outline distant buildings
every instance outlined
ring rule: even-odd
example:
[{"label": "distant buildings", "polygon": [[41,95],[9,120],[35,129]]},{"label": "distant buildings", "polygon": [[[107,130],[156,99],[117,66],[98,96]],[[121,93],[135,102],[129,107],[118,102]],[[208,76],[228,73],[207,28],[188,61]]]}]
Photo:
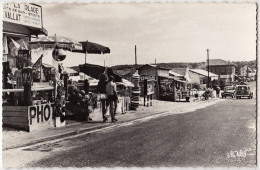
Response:
[{"label": "distant buildings", "polygon": [[155,96],[158,100],[160,97],[160,88],[159,88],[161,85],[162,84],[168,83],[169,77],[169,68],[166,68],[160,67],[156,65],[145,64],[137,69],[140,76],[140,82],[141,84],[144,79],[150,80],[154,80],[155,88]]},{"label": "distant buildings", "polygon": [[169,70],[171,69],[167,68],[159,67],[156,65],[151,65],[147,64],[145,65],[144,65],[138,68],[138,72],[140,76],[141,81],[142,80],[147,79],[153,79],[157,81],[157,80],[161,78],[161,79],[165,79],[166,77],[166,80],[169,76]]},{"label": "distant buildings", "polygon": [[[219,75],[219,81],[220,85],[223,85],[230,84],[235,81],[235,64],[231,63],[221,59],[210,59],[209,62],[209,71],[218,75]],[[208,65],[206,62],[206,70],[208,70]]]},{"label": "distant buildings", "polygon": [[217,85],[219,80],[219,75],[215,74],[211,72],[209,72],[209,76],[208,73],[208,71],[200,69],[191,69],[189,70],[191,78],[194,83],[198,81],[195,77],[199,76],[199,83],[200,85],[204,85],[206,87],[207,82],[208,84],[208,76],[210,77],[210,82],[211,80],[210,84],[213,86]]},{"label": "distant buildings", "polygon": [[255,80],[256,76],[256,69],[253,69],[247,66],[247,65],[243,65],[245,66],[241,67],[239,71],[240,71],[240,75],[239,76],[241,80],[246,81],[247,81],[248,78]]}]

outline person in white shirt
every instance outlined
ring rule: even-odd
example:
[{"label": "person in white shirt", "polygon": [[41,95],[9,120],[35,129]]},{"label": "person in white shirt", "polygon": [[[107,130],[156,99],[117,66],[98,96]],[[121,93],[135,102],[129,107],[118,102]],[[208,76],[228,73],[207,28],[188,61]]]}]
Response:
[{"label": "person in white shirt", "polygon": [[115,122],[118,120],[115,117],[115,112],[117,108],[117,102],[118,98],[116,90],[116,84],[112,81],[114,81],[114,77],[112,76],[110,76],[109,79],[109,81],[106,86],[107,100],[109,106],[110,106],[111,122]]}]

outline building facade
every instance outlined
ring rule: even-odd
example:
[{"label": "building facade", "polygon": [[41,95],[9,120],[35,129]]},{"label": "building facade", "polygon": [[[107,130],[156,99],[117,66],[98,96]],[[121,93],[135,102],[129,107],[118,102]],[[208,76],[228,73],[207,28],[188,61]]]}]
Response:
[{"label": "building facade", "polygon": [[[235,82],[235,65],[231,63],[224,60],[218,59],[212,59],[210,60],[209,61],[209,71],[215,74],[219,75],[219,84],[225,86],[223,85],[233,84],[231,83]],[[206,70],[208,70],[208,65],[206,62]]]},{"label": "building facade", "polygon": [[171,69],[160,67],[159,67],[156,65],[151,65],[147,64],[142,66],[137,69],[140,76],[140,81],[142,81],[146,79],[149,80],[154,80],[155,89],[154,87],[155,92],[154,96],[156,99],[160,99],[160,94],[162,90],[163,89],[159,88],[169,81],[169,70]]}]

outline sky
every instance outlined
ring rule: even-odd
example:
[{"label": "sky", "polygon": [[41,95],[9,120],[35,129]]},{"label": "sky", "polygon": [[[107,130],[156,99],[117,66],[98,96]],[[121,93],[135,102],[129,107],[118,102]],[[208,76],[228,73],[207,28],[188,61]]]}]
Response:
[{"label": "sky", "polygon": [[[112,53],[103,55],[93,54],[87,54],[87,63],[102,65],[111,66],[121,64],[135,64],[135,44],[137,47],[137,64],[155,63],[155,58],[157,63],[168,62],[205,62],[207,58],[207,54],[206,49],[210,49],[209,54],[210,59],[221,59],[233,61],[247,61],[256,59],[256,5],[253,3],[133,3],[125,4],[121,3],[111,4],[100,4],[96,3],[84,4],[75,3],[69,4],[52,4],[42,3],[43,14],[43,25],[47,30],[49,35],[57,35],[69,37],[79,41],[91,41],[109,47]],[[67,57],[64,61],[64,66],[73,66],[85,63],[85,54],[67,52]]]}]

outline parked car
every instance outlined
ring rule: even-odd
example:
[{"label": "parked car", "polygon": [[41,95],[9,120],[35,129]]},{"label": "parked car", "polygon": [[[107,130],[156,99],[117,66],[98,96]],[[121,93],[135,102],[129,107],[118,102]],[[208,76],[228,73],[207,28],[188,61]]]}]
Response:
[{"label": "parked car", "polygon": [[235,95],[237,99],[244,97],[248,97],[249,99],[251,98],[252,100],[253,96],[253,92],[251,90],[250,92],[250,87],[247,85],[238,85],[236,86]]},{"label": "parked car", "polygon": [[226,98],[228,96],[232,97],[233,99],[235,91],[235,86],[225,86],[224,88],[224,92],[221,93],[222,98]]}]

